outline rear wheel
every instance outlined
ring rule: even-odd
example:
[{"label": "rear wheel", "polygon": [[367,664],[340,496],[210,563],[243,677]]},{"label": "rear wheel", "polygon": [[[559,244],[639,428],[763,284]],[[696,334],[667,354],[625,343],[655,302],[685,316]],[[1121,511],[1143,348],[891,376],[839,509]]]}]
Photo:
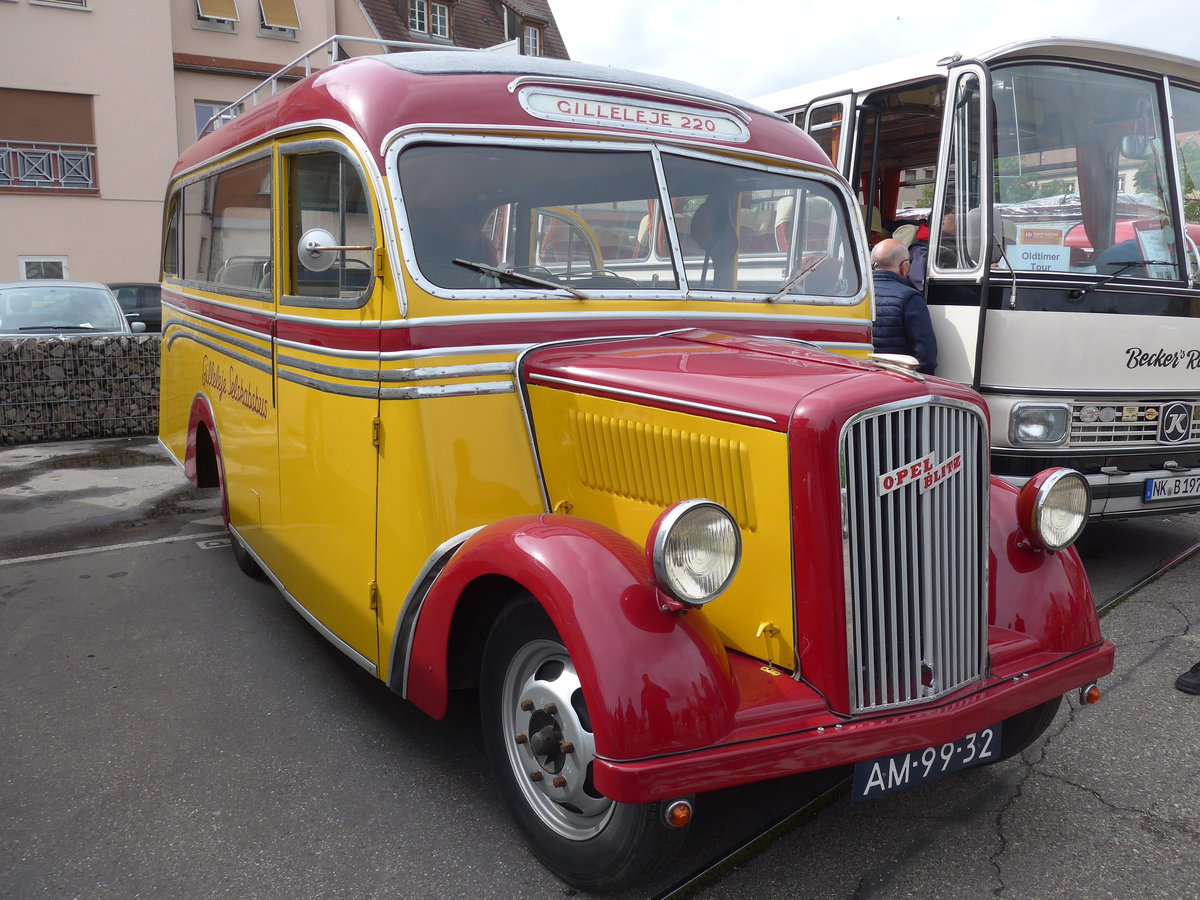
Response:
[{"label": "rear wheel", "polygon": [[240,538],[233,530],[229,531],[234,558],[240,570],[247,575],[256,578],[261,579],[265,577],[263,572],[257,562],[242,542]]},{"label": "rear wheel", "polygon": [[633,805],[614,802],[597,792],[592,781],[595,740],[578,676],[565,647],[545,612],[533,599],[526,599],[502,612],[485,646],[482,670],[481,711],[487,753],[502,796],[530,848],[542,863],[570,884],[589,891],[614,891],[636,882],[667,861],[681,845],[685,829],[666,826],[661,802]]}]

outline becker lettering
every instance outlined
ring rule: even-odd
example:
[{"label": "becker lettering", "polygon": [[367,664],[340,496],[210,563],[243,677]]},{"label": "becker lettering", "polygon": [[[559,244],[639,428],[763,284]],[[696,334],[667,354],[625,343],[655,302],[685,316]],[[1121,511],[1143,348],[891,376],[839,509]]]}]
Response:
[{"label": "becker lettering", "polygon": [[1127,369],[1152,368],[1162,368],[1195,370],[1200,369],[1200,349],[1168,351],[1164,348],[1152,351],[1137,347],[1130,347],[1125,350],[1127,356],[1126,365]]}]

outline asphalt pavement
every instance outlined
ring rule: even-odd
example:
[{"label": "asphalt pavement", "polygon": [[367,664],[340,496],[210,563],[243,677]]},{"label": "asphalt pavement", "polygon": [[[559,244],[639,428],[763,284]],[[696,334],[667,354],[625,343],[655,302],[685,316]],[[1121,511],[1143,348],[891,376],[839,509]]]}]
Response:
[{"label": "asphalt pavement", "polygon": [[[576,893],[534,864],[509,828],[489,783],[473,708],[455,709],[447,722],[429,722],[332,650],[264,583],[241,578],[228,558],[215,492],[194,491],[152,439],[0,447],[0,897],[560,897]],[[1109,604],[1101,625],[1118,652],[1100,704],[1082,707],[1070,696],[1049,731],[1017,760],[961,773],[866,804],[853,803],[836,788],[820,809],[787,819],[792,782],[703,796],[685,863],[630,897],[684,895],[708,898],[1044,898],[1200,898],[1200,698],[1174,691],[1174,678],[1200,657],[1200,556],[1188,553],[1200,537],[1200,516],[1101,524],[1089,529],[1080,547],[1100,603]],[[733,824],[748,805],[776,829],[694,883],[685,878],[759,828]]]}]

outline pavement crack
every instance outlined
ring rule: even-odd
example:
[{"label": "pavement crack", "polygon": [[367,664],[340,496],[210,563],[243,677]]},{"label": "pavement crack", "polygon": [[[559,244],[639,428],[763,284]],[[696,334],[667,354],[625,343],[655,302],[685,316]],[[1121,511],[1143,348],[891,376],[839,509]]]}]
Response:
[{"label": "pavement crack", "polygon": [[996,886],[992,890],[992,894],[998,897],[1003,895],[1007,889],[1001,860],[1007,852],[1009,844],[1005,829],[1005,818],[1022,795],[1026,783],[1033,773],[1033,764],[1025,761],[1022,755],[1021,760],[1025,770],[1007,801],[997,812],[994,819],[997,845],[997,849],[989,858],[989,863],[995,871]]}]

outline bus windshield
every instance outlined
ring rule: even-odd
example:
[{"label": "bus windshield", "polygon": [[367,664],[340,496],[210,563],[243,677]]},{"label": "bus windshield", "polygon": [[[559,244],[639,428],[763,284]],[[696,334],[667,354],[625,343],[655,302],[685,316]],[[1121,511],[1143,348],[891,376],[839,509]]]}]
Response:
[{"label": "bus windshield", "polygon": [[422,277],[433,287],[460,296],[562,287],[563,292],[587,297],[597,292],[728,292],[821,303],[854,303],[861,294],[862,278],[844,195],[828,180],[649,150],[582,150],[494,144],[418,143],[402,149],[395,164],[413,251]]},{"label": "bus windshield", "polygon": [[[1186,238],[1181,239],[1167,162],[1174,146],[1162,121],[1155,80],[1073,67],[1038,63],[1016,65],[993,71],[992,94],[995,112],[994,235],[1004,248],[1004,260],[1017,271],[1072,273],[1178,283],[1185,277]],[[1197,229],[1195,211],[1191,210],[1189,227]],[[1188,143],[1195,144],[1194,114]]]}]

